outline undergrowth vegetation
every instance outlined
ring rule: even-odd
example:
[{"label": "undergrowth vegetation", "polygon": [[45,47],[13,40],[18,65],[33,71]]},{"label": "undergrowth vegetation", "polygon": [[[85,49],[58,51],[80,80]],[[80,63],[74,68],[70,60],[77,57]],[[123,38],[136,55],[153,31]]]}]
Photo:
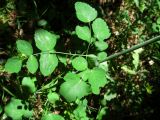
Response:
[{"label": "undergrowth vegetation", "polygon": [[21,0],[2,0],[0,3],[0,90],[0,119],[5,120],[11,119],[16,120],[34,120],[38,119],[45,120],[122,120],[127,119],[142,120],[159,119],[160,103],[160,85],[159,81],[160,75],[160,42],[157,40],[160,40],[160,0],[154,0],[150,1],[144,0],[93,0],[90,1],[86,0],[79,1],[65,0],[60,1],[56,0],[46,1],[31,0],[33,1]]}]

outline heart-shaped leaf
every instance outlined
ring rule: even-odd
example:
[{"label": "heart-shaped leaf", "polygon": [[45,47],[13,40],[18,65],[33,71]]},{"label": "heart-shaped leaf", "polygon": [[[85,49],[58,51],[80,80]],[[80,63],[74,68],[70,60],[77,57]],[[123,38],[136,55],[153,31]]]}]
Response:
[{"label": "heart-shaped leaf", "polygon": [[94,36],[100,41],[102,41],[110,37],[111,34],[107,24],[106,23],[103,19],[99,18],[98,18],[94,20],[92,24],[92,28],[94,33]]},{"label": "heart-shaped leaf", "polygon": [[69,102],[75,101],[77,98],[81,99],[83,97],[89,94],[90,90],[90,86],[83,81],[82,81],[78,75],[75,76],[77,76],[75,80],[74,78],[76,77],[73,75],[73,78],[70,73],[70,77],[69,81],[67,78],[67,81],[61,84],[60,89],[60,94]]},{"label": "heart-shaped leaf", "polygon": [[97,16],[97,11],[88,4],[83,2],[76,2],[75,5],[76,15],[79,20],[86,23],[89,22],[93,21]]}]

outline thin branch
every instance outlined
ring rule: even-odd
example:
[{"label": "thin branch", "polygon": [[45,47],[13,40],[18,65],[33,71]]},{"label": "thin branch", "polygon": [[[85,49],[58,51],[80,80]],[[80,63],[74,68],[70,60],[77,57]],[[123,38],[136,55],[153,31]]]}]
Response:
[{"label": "thin branch", "polygon": [[144,42],[137,45],[134,45],[134,46],[130,48],[117,53],[113,54],[109,56],[105,59],[102,61],[101,62],[101,63],[109,60],[120,56],[121,55],[132,52],[133,51],[140,48],[152,43],[156,42],[156,41],[160,40],[160,35],[158,36],[157,36]]}]

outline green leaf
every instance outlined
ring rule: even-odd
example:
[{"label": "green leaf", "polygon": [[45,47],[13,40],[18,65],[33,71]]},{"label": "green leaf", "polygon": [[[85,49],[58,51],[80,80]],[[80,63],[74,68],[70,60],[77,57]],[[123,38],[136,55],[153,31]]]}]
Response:
[{"label": "green leaf", "polygon": [[41,54],[39,62],[40,62],[40,69],[41,73],[45,76],[49,76],[55,69],[58,65],[58,60],[55,54],[43,53],[45,54]]},{"label": "green leaf", "polygon": [[59,100],[59,95],[55,92],[52,92],[48,93],[47,97],[49,102],[53,104],[55,104],[55,102]]},{"label": "green leaf", "polygon": [[76,81],[74,80],[79,81],[80,77],[78,75],[71,72],[68,72],[64,77],[63,79],[66,81],[71,81],[73,80]]},{"label": "green leaf", "polygon": [[38,29],[40,30],[36,30],[35,33],[34,37],[37,48],[38,48],[42,51],[47,51],[51,50],[55,47],[58,37],[58,36],[47,31],[43,29]]},{"label": "green leaf", "polygon": [[6,63],[5,66],[5,71],[9,72],[10,73],[17,73],[21,70],[22,64],[22,60],[21,60],[17,57],[11,57],[13,58],[9,58]]},{"label": "green leaf", "polygon": [[135,71],[130,69],[130,68],[125,65],[121,67],[122,70],[129,74],[134,75],[137,73]]},{"label": "green leaf", "polygon": [[38,67],[38,62],[35,56],[31,55],[27,61],[27,68],[29,72],[33,74],[37,71]]},{"label": "green leaf", "polygon": [[158,23],[156,24],[160,24],[160,18],[159,16],[156,22]]},{"label": "green leaf", "polygon": [[107,49],[108,48],[108,44],[106,42],[102,41],[97,41],[96,40],[95,45],[99,51],[103,51]]},{"label": "green leaf", "polygon": [[43,19],[39,20],[37,24],[39,25],[37,26],[42,26],[42,27],[47,25],[47,21]]},{"label": "green leaf", "polygon": [[91,32],[88,26],[82,26],[84,27],[80,26],[77,25],[76,28],[76,33],[78,37],[79,38],[85,41],[90,42],[91,42]]},{"label": "green leaf", "polygon": [[4,111],[5,109],[5,114],[10,117],[14,120],[22,120],[22,116],[29,118],[33,116],[33,111],[30,111],[28,108],[28,104],[26,103],[27,104],[23,104],[21,100],[13,98],[11,98],[11,101],[6,105]]},{"label": "green leaf", "polygon": [[27,89],[30,93],[34,93],[36,90],[35,83],[34,83],[36,80],[36,78],[32,79],[29,77],[24,77],[22,81],[22,86],[26,88],[27,88]]},{"label": "green leaf", "polygon": [[57,114],[50,113],[45,115],[44,115],[41,120],[63,120],[65,119],[61,116]]},{"label": "green leaf", "polygon": [[60,62],[64,64],[66,67],[67,63],[67,57],[66,56],[58,55],[57,56]]},{"label": "green leaf", "polygon": [[94,33],[94,36],[100,41],[102,41],[110,37],[111,34],[107,24],[106,23],[103,19],[99,18],[98,18],[94,20],[92,24],[92,28]]},{"label": "green leaf", "polygon": [[80,104],[79,102],[78,106],[73,112],[76,120],[89,120],[88,116],[87,118],[86,110],[87,104],[87,100],[82,100],[84,101],[80,101]]},{"label": "green leaf", "polygon": [[88,80],[90,73],[90,69],[86,69],[88,70],[83,71],[78,74],[81,78],[81,79],[85,81]]},{"label": "green leaf", "polygon": [[89,80],[89,82],[91,85],[92,92],[95,94],[99,94],[100,90],[100,87],[104,87],[107,82],[106,78],[105,74],[106,76],[106,72],[102,69],[100,68],[95,67],[97,68],[92,69],[90,73]]},{"label": "green leaf", "polygon": [[66,82],[62,83],[60,87],[60,94],[69,102],[75,101],[77,98],[81,99],[83,97],[89,94],[90,90],[90,86],[83,81],[82,81],[78,75],[75,76],[77,76],[75,80],[74,78],[76,77],[72,74],[73,75],[72,77],[70,73],[70,78],[68,79],[67,77]]},{"label": "green leaf", "polygon": [[107,57],[107,53],[105,52],[100,52],[100,54],[99,52],[97,56],[99,61],[102,61],[106,59]]},{"label": "green leaf", "polygon": [[88,58],[87,56],[87,59],[89,68],[92,68],[99,65],[98,59],[96,55],[92,54],[91,55],[90,54]]},{"label": "green leaf", "polygon": [[23,54],[28,55],[32,55],[33,54],[33,50],[32,46],[28,41],[22,40],[18,40],[16,41],[17,49],[17,50]]},{"label": "green leaf", "polygon": [[88,65],[87,60],[83,57],[79,56],[81,57],[77,57],[72,60],[72,65],[75,69],[79,71],[83,71],[83,70],[87,69]]},{"label": "green leaf", "polygon": [[97,16],[97,11],[88,4],[83,2],[76,2],[75,5],[76,15],[79,20],[86,23],[89,22],[93,21]]}]

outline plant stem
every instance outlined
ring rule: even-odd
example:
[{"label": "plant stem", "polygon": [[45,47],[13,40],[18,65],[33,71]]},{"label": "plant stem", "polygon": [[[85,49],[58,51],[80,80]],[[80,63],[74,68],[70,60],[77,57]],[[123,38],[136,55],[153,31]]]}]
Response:
[{"label": "plant stem", "polygon": [[152,43],[157,41],[160,40],[160,35],[158,36],[157,36],[146,41],[137,45],[134,45],[134,46],[130,48],[117,53],[111,55],[106,58],[105,60],[101,61],[101,63],[109,60],[117,57],[124,54],[129,53],[137,49],[145,46]]},{"label": "plant stem", "polygon": [[[48,53],[53,54],[61,54],[65,55],[78,56],[91,56],[89,55],[85,55],[79,54],[75,54],[62,52],[54,52],[46,51],[44,52],[32,54],[35,55],[44,54]],[[52,51],[52,50],[51,49],[51,51]]]}]

